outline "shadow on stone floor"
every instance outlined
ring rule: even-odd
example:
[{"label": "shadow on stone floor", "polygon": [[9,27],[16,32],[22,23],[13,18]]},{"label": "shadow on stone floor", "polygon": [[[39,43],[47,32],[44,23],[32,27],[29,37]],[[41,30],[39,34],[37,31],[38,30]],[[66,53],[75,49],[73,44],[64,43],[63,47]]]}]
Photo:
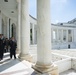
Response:
[{"label": "shadow on stone floor", "polygon": [[[1,61],[1,64],[0,64],[0,72],[1,72],[7,69],[8,68],[12,67],[13,66],[17,64],[20,62],[17,59],[15,60],[13,59],[12,60],[6,59],[7,60]],[[8,61],[7,63],[6,61]],[[6,62],[6,63],[5,62]]]},{"label": "shadow on stone floor", "polygon": [[38,74],[34,71],[31,75],[36,75]]}]

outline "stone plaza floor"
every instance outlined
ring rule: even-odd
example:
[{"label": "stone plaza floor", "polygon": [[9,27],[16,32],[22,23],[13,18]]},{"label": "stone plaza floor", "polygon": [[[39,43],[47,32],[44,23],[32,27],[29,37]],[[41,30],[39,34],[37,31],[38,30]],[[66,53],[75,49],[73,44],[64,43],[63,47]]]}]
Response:
[{"label": "stone plaza floor", "polygon": [[[31,67],[33,64],[29,62],[24,60],[25,61],[19,61],[18,57],[17,59],[11,59],[10,61],[9,53],[5,53],[4,58],[1,62],[0,60],[0,75],[42,75],[40,74],[36,74],[35,72]],[[59,74],[60,75],[76,75],[76,71],[75,71],[71,69],[72,70],[69,70]]]},{"label": "stone plaza floor", "polygon": [[20,61],[17,59],[11,59],[10,61],[9,53],[6,53],[3,60],[1,61],[0,62],[0,75],[35,75],[35,73],[33,69],[31,68],[32,64],[32,63],[27,62],[29,61]]}]

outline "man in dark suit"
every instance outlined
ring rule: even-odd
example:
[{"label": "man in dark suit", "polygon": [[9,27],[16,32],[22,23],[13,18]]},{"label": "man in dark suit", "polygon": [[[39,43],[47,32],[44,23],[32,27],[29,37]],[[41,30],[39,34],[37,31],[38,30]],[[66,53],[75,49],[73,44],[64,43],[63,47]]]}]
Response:
[{"label": "man in dark suit", "polygon": [[12,59],[13,54],[14,55],[14,59],[16,59],[16,52],[17,44],[14,38],[15,37],[12,37],[9,43],[10,47],[10,58]]},{"label": "man in dark suit", "polygon": [[3,51],[4,53],[3,49],[4,45],[2,38],[2,34],[0,34],[0,62],[3,58]]}]

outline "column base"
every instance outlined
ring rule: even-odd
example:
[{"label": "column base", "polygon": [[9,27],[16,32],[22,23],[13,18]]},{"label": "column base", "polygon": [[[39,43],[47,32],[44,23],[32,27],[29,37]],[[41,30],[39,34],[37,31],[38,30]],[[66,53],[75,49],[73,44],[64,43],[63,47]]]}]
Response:
[{"label": "column base", "polygon": [[16,52],[17,55],[18,53],[19,55],[20,51],[17,47]]},{"label": "column base", "polygon": [[35,65],[31,67],[36,71],[37,74],[41,75],[45,74],[44,75],[46,74],[49,75],[59,75],[58,68],[58,66],[54,64],[50,66],[41,66]]},{"label": "column base", "polygon": [[28,54],[24,54],[20,53],[19,57],[20,61],[25,60],[31,62],[33,61],[33,57],[32,56]]}]

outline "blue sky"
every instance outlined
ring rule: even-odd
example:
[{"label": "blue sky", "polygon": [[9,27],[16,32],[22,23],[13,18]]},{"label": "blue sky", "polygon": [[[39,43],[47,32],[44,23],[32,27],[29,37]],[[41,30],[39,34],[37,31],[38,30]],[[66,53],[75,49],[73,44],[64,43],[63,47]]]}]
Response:
[{"label": "blue sky", "polygon": [[[75,18],[76,18],[76,0],[50,0],[51,2],[51,10],[50,8],[51,12],[51,23],[64,22],[70,21],[71,20]],[[37,3],[36,5],[36,0],[29,0],[30,2],[30,14],[35,17],[36,17],[36,7]]]}]

